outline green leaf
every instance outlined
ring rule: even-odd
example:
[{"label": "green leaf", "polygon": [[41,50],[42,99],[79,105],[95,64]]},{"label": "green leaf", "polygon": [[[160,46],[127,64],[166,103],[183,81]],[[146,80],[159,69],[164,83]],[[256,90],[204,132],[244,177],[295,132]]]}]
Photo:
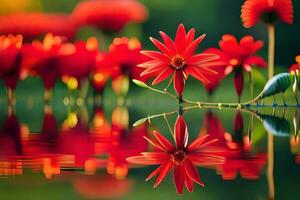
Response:
[{"label": "green leaf", "polygon": [[133,126],[136,127],[144,123],[149,119],[147,118],[143,118],[139,120],[134,123]]},{"label": "green leaf", "polygon": [[148,88],[148,85],[141,81],[135,79],[131,80],[134,81],[132,82],[139,86],[143,88]]},{"label": "green leaf", "polygon": [[261,98],[263,98],[274,95],[279,93],[283,93],[291,86],[293,78],[293,75],[292,75],[288,73],[280,73],[275,76],[267,82],[263,90],[263,92]]},{"label": "green leaf", "polygon": [[281,118],[276,116],[266,115],[260,115],[261,119],[262,119],[263,125],[267,131],[276,136],[285,137],[289,137],[291,133],[290,124],[285,118]]}]

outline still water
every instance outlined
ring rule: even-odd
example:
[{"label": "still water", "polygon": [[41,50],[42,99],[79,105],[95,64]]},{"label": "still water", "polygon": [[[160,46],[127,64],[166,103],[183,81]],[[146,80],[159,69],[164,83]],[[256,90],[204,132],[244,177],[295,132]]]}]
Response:
[{"label": "still water", "polygon": [[[223,164],[203,166],[197,168],[206,187],[195,185],[194,192],[190,193],[185,190],[183,195],[177,195],[171,172],[167,177],[157,188],[153,189],[154,179],[145,183],[145,178],[156,168],[131,164],[126,161],[127,157],[140,155],[140,153],[153,149],[143,137],[153,138],[152,130],[157,130],[172,141],[172,136],[163,117],[159,117],[135,127],[132,126],[133,122],[150,114],[145,106],[133,106],[129,103],[119,106],[113,106],[109,103],[97,106],[91,104],[76,106],[66,106],[62,109],[54,103],[37,110],[31,101],[35,100],[28,100],[23,102],[23,109],[20,101],[15,108],[2,105],[0,120],[0,199],[149,199],[259,199],[298,199],[299,194],[300,168],[300,139],[298,135],[299,129],[300,110],[296,108],[276,107],[262,108],[252,107],[246,110],[205,108],[188,110],[183,114],[191,139],[208,134],[212,137],[218,139],[217,145],[223,149],[225,160]],[[176,115],[169,115],[168,120],[171,127],[175,124]],[[151,114],[161,113],[161,109],[158,107],[151,109]]]}]

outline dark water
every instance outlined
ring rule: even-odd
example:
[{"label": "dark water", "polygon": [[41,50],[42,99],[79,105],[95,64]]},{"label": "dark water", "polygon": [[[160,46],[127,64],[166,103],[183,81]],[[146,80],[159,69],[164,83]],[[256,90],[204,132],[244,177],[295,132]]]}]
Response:
[{"label": "dark water", "polygon": [[[26,101],[18,103],[15,108],[5,106],[1,108],[0,129],[0,199],[151,199],[155,198],[172,199],[242,199],[298,199],[299,192],[300,166],[299,110],[295,108],[258,108],[254,107],[249,110],[192,109],[183,114],[187,125],[191,141],[199,135],[203,136],[207,134],[219,140],[218,144],[226,151],[224,164],[215,166],[197,167],[205,187],[195,185],[194,192],[190,193],[185,190],[183,195],[177,195],[171,173],[157,188],[153,189],[154,179],[147,182],[143,181],[156,168],[139,166],[127,163],[126,158],[152,149],[143,136],[153,138],[152,130],[158,130],[172,141],[172,137],[163,117],[156,118],[137,127],[131,127],[134,121],[146,116],[145,106],[119,106],[113,106],[108,103],[102,106],[66,106],[62,110],[59,105],[45,106],[38,109]],[[172,128],[177,115],[171,115],[167,117]],[[153,108],[151,114],[161,112],[161,108]]]}]

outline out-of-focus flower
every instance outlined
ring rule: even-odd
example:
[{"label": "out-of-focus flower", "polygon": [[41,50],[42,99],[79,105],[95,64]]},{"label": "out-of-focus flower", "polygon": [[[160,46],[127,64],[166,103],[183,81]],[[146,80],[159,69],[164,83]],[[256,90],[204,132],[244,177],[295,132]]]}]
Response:
[{"label": "out-of-focus flower", "polygon": [[86,42],[82,41],[79,41],[74,44],[70,43],[64,43],[59,50],[58,57],[56,60],[56,63],[63,81],[67,84],[69,80],[77,79],[77,85],[79,85],[81,80],[88,78],[89,75],[96,64],[96,60],[98,53],[98,41],[95,37],[90,37]]},{"label": "out-of-focus flower", "polygon": [[297,55],[295,59],[296,63],[290,66],[289,71],[289,72],[300,73],[300,55]]},{"label": "out-of-focus flower", "polygon": [[245,36],[239,41],[232,35],[226,34],[228,35],[223,35],[222,40],[218,42],[220,49],[213,49],[210,51],[215,51],[217,55],[222,55],[222,60],[225,64],[225,69],[224,73],[227,75],[234,71],[235,75],[234,81],[237,94],[239,98],[242,94],[244,82],[243,71],[250,72],[253,66],[264,68],[268,65],[263,58],[256,55],[257,51],[261,49],[264,43],[260,40],[254,41],[254,38],[251,36]]},{"label": "out-of-focus flower", "polygon": [[54,36],[52,33],[47,34],[42,42],[36,40],[31,43],[33,44],[27,44],[23,45],[22,50],[23,59],[22,62],[22,67],[23,75],[21,76],[25,76],[28,74],[35,75],[39,75],[43,81],[46,89],[51,89],[54,87],[56,79],[59,75],[59,71],[56,62],[57,57],[63,41],[63,38],[58,36]]},{"label": "out-of-focus flower", "polygon": [[168,35],[161,31],[159,32],[164,42],[164,44],[153,38],[149,38],[153,43],[161,52],[155,51],[143,51],[141,52],[152,60],[139,65],[140,67],[145,68],[141,76],[147,75],[156,78],[152,83],[154,85],[159,83],[171,76],[173,81],[175,90],[179,96],[182,96],[187,78],[190,75],[201,81],[205,83],[209,83],[211,81],[206,78],[207,74],[213,75],[218,74],[214,71],[214,67],[218,58],[218,56],[214,54],[204,53],[195,54],[197,48],[202,41],[205,37],[205,35],[202,35],[195,40],[195,30],[191,29],[187,34],[184,25],[180,24],[177,30],[176,36],[174,42],[170,38]]},{"label": "out-of-focus flower", "polygon": [[191,144],[187,145],[188,141],[188,133],[186,124],[182,116],[178,116],[174,128],[174,134],[175,146],[161,134],[155,131],[153,133],[155,137],[155,141],[147,138],[148,142],[156,148],[156,152],[146,152],[141,155],[127,158],[128,161],[132,163],[147,165],[160,165],[157,169],[150,174],[146,180],[149,180],[158,174],[154,187],[158,186],[172,169],[174,167],[174,181],[178,193],[183,193],[184,184],[190,192],[194,190],[193,182],[198,184],[204,186],[199,174],[195,166],[214,166],[218,164],[222,164],[224,161],[223,157],[216,156],[217,149],[211,147],[217,140],[208,140],[207,136],[203,137],[199,137],[192,142]]},{"label": "out-of-focus flower", "polygon": [[79,3],[72,13],[73,19],[77,25],[81,26],[86,25],[91,25],[103,30],[111,31],[116,32],[120,31],[124,26],[131,22],[138,23],[145,21],[147,19],[148,15],[147,9],[139,2],[135,0],[86,0],[88,1],[83,1]]},{"label": "out-of-focus flower", "polygon": [[9,35],[7,36],[4,35],[0,36],[0,78],[4,80],[7,87],[11,89],[15,89],[17,85],[17,83],[20,77],[20,72],[22,56],[20,50],[22,46],[22,36],[20,35],[12,36],[14,35]]},{"label": "out-of-focus flower", "polygon": [[242,6],[241,13],[241,18],[243,22],[243,26],[247,28],[249,28],[255,25],[256,25],[259,20],[262,20],[267,23],[270,24],[274,23],[277,20],[288,24],[292,24],[293,22],[294,15],[293,6],[292,0],[246,0]]},{"label": "out-of-focus flower", "polygon": [[75,30],[75,26],[74,26],[70,16],[65,14],[55,14],[33,13],[18,13],[16,14],[7,15],[3,16],[0,16],[0,33],[9,34],[22,34],[25,39],[31,39],[43,35],[47,33],[51,33],[55,35],[64,36],[68,38],[74,37]]}]

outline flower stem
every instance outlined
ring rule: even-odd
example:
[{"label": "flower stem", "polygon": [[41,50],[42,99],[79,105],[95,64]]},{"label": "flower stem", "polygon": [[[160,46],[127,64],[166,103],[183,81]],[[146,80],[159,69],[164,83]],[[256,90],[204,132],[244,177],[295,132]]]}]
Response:
[{"label": "flower stem", "polygon": [[275,27],[273,23],[269,24],[268,25],[268,42],[269,40],[268,47],[268,78],[271,79],[273,77],[274,73],[274,68],[275,50]]}]

